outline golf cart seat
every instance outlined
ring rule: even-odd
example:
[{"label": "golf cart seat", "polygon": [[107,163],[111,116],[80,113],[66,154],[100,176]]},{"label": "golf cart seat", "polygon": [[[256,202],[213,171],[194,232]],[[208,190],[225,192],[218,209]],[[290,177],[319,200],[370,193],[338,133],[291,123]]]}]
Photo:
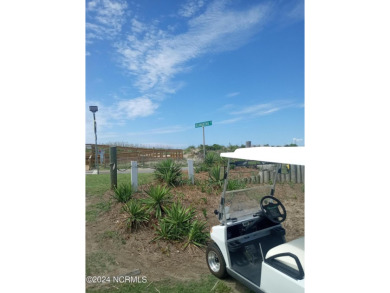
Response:
[{"label": "golf cart seat", "polygon": [[[266,258],[266,262],[271,262],[271,260],[276,260],[285,265],[297,271],[301,271],[299,267],[300,265],[303,273],[305,268],[304,247],[304,237],[302,237],[292,241],[279,245],[271,249],[267,253]],[[294,255],[296,258],[295,260]]]}]

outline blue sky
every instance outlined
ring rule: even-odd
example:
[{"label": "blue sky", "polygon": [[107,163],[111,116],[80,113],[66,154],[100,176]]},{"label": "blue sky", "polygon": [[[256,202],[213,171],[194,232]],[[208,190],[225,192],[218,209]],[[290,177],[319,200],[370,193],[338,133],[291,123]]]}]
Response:
[{"label": "blue sky", "polygon": [[304,1],[224,1],[198,0],[176,1],[137,1],[93,0],[86,3],[86,143],[94,143],[92,115],[88,109],[88,105],[96,105],[100,108],[96,115],[97,121],[98,143],[125,142],[132,144],[181,148],[202,143],[202,128],[195,128],[195,123],[212,120],[213,125],[205,128],[206,144],[243,144],[247,141],[257,144],[283,145],[291,143],[304,144]]}]

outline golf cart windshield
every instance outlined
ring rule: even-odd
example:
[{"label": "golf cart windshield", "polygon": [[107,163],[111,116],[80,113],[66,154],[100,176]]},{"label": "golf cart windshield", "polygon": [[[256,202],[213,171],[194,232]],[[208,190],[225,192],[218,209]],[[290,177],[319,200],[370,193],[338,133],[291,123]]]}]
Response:
[{"label": "golf cart windshield", "polygon": [[258,213],[260,211],[260,207],[259,203],[262,198],[271,194],[272,185],[265,185],[257,187],[230,191],[226,191],[225,196],[225,204],[224,204],[227,222],[231,221],[232,222],[244,220],[248,218],[252,218],[254,214]]},{"label": "golf cart windshield", "polygon": [[[225,176],[225,181],[219,211],[219,220],[222,224],[226,223],[239,221],[254,216],[260,212],[260,202],[263,197],[268,196],[274,196],[276,177],[277,172],[281,169],[281,164],[291,164],[304,165],[304,147],[254,147],[252,148],[246,148],[238,149],[230,153],[221,153],[221,157],[228,158],[227,172]],[[267,184],[268,182],[257,187],[231,191],[227,191],[227,182],[229,175],[230,164],[232,159],[246,160],[251,161],[272,162],[273,167],[270,170],[270,180],[273,184]]]}]

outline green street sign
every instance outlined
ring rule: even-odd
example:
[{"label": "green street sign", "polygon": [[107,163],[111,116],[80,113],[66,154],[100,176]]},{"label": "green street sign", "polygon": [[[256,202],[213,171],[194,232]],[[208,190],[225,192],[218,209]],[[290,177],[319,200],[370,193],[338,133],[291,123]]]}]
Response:
[{"label": "green street sign", "polygon": [[203,122],[195,123],[195,128],[203,127],[207,126],[211,126],[212,125],[212,121],[207,121]]}]

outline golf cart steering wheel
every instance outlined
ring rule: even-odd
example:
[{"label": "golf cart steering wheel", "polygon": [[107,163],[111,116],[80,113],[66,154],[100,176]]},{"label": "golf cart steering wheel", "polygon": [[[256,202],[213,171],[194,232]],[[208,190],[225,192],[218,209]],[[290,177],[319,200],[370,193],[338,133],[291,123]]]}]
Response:
[{"label": "golf cart steering wheel", "polygon": [[[260,203],[261,209],[266,217],[271,221],[278,224],[282,223],[286,218],[286,210],[282,203],[279,200],[272,196],[266,196],[261,199]],[[273,201],[274,202],[270,202],[266,205],[264,205],[264,200],[269,199]],[[283,211],[283,213],[280,212],[279,205]]]}]

